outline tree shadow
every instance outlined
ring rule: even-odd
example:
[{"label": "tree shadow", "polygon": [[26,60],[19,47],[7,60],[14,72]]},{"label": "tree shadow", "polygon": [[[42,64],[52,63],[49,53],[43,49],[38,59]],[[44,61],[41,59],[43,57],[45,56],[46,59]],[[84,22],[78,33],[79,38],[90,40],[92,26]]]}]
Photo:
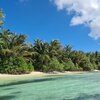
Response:
[{"label": "tree shadow", "polygon": [[0,96],[0,100],[13,100],[11,99],[15,100],[13,99],[17,96],[12,95],[8,95],[6,96]]},{"label": "tree shadow", "polygon": [[15,98],[22,92],[19,91],[15,91],[17,92],[12,92],[7,95],[0,96],[0,100],[14,100],[14,98]]},{"label": "tree shadow", "polygon": [[21,93],[20,91],[18,91],[14,92],[10,93],[10,94],[14,94],[17,95]]},{"label": "tree shadow", "polygon": [[[44,79],[39,79],[29,80],[19,81],[6,84],[1,84],[0,87],[4,87],[8,86],[17,85],[30,83],[34,83],[43,82],[56,80],[59,78],[42,78]],[[9,89],[9,88],[8,87],[8,89]]]},{"label": "tree shadow", "polygon": [[83,93],[81,94],[77,97],[71,99],[67,99],[67,98],[61,100],[100,100],[100,94],[92,94],[90,95]]},{"label": "tree shadow", "polygon": [[7,88],[2,89],[5,90],[10,90],[15,89],[11,87],[7,87]]}]

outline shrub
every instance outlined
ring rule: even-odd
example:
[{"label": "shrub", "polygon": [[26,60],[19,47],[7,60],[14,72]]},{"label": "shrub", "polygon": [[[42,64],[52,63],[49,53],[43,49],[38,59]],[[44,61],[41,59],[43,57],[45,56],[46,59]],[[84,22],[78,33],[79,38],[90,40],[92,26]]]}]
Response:
[{"label": "shrub", "polygon": [[10,62],[7,66],[7,64],[3,64],[1,68],[0,66],[0,73],[14,74],[20,74],[27,73],[31,72],[34,68],[32,64],[30,63],[25,63],[27,62],[23,59],[25,58],[20,57],[18,58],[13,59],[13,64],[11,63],[10,65]]},{"label": "shrub", "polygon": [[45,71],[49,72],[56,71],[63,71],[64,65],[59,62],[56,58],[53,58],[48,65],[49,66],[43,66],[44,70]]},{"label": "shrub", "polygon": [[33,62],[29,62],[28,64],[28,68],[29,72],[34,71],[34,67],[32,63]]},{"label": "shrub", "polygon": [[85,71],[90,71],[94,69],[92,63],[88,60],[90,59],[84,59],[80,64],[80,65],[83,69]]},{"label": "shrub", "polygon": [[49,72],[49,67],[45,65],[43,65],[43,72]]},{"label": "shrub", "polygon": [[83,71],[83,67],[82,69],[77,63],[75,64],[76,70],[77,71]]},{"label": "shrub", "polygon": [[64,65],[64,70],[67,71],[77,71],[78,69],[74,64],[72,61],[73,60],[68,60],[68,61],[63,63]]},{"label": "shrub", "polygon": [[93,69],[97,69],[98,71],[98,66],[94,63],[92,63]]},{"label": "shrub", "polygon": [[97,68],[98,66],[98,70],[100,70],[100,63],[98,63]]}]

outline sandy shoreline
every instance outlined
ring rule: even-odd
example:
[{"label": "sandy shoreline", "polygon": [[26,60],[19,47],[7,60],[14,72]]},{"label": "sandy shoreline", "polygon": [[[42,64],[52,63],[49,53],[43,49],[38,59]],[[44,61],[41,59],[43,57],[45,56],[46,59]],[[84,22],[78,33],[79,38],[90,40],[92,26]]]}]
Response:
[{"label": "sandy shoreline", "polygon": [[0,74],[0,85],[4,85],[8,84],[21,82],[26,81],[30,81],[34,79],[46,78],[53,77],[51,76],[56,77],[61,76],[62,77],[64,75],[76,75],[86,73],[88,72],[80,71],[75,71],[73,72],[67,71],[60,73],[62,72],[57,72],[55,71],[51,73],[38,72],[34,71],[35,72],[32,72],[29,74],[13,75],[9,74]]},{"label": "sandy shoreline", "polygon": [[29,73],[31,74],[24,74],[18,75],[4,74],[0,74],[0,78],[4,78],[7,77],[5,78],[14,77],[36,77],[43,76],[56,75],[63,75],[76,74],[85,73],[83,72],[76,72],[78,71],[74,72],[71,72],[67,71],[62,73],[60,72],[46,73],[42,72],[38,72],[34,71],[34,72]]}]

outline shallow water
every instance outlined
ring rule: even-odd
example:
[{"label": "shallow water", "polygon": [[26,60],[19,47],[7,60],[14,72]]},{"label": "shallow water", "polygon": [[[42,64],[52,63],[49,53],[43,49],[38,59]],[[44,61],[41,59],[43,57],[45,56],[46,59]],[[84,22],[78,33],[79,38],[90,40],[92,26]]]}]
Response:
[{"label": "shallow water", "polygon": [[57,76],[52,76],[36,79],[31,79],[22,81],[18,81],[4,82],[7,84],[0,82],[0,100],[100,100],[100,73],[96,72],[97,73],[91,73],[77,74],[73,75]]}]

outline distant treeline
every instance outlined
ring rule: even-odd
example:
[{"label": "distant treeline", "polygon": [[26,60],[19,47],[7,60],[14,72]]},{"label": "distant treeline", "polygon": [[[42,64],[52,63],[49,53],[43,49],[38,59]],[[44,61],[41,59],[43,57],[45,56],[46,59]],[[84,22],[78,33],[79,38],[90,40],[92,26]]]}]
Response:
[{"label": "distant treeline", "polygon": [[72,48],[70,45],[66,45],[66,46],[61,45],[60,41],[56,40],[51,41],[50,43],[46,42],[42,42],[44,41],[38,39],[34,41],[34,43],[33,44],[29,43],[26,42],[26,36],[21,34],[17,34],[13,33],[8,30],[6,30],[0,33],[0,73],[20,74],[25,73],[29,73],[34,70],[39,71],[47,72],[58,71],[90,71],[95,69],[100,70],[100,52],[90,52],[86,53],[82,51],[72,50]]}]

